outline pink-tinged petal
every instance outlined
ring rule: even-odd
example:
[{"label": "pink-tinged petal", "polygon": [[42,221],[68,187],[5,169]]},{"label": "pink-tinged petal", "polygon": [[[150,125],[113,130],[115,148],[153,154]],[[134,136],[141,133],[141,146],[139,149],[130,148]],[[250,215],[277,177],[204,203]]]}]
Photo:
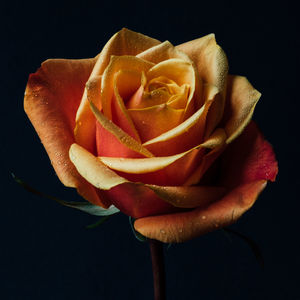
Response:
[{"label": "pink-tinged petal", "polygon": [[124,213],[134,218],[138,218],[155,215],[167,213],[172,213],[180,210],[163,200],[155,194],[152,190],[145,186],[131,183],[124,183],[124,184],[117,186],[106,192],[109,199],[112,203]]},{"label": "pink-tinged petal", "polygon": [[229,75],[228,78],[227,89],[226,104],[222,123],[224,124],[224,128],[228,136],[227,143],[229,143],[235,139],[244,129],[250,121],[252,117],[255,107],[261,95],[258,91],[253,88],[253,87],[245,77]]},{"label": "pink-tinged petal", "polygon": [[26,112],[37,132],[48,154],[54,168],[59,178],[63,184],[69,187],[76,187],[79,193],[90,202],[106,207],[110,205],[99,198],[93,187],[80,176],[71,162],[68,154],[70,146],[74,141],[73,129],[75,125],[75,115],[81,99],[85,84],[94,65],[95,59],[71,60],[55,59],[45,61],[37,72],[30,75],[28,83],[25,91],[24,106]]},{"label": "pink-tinged petal", "polygon": [[271,145],[265,139],[255,123],[252,121],[246,128],[242,134],[232,143],[227,148],[220,158],[221,158],[220,171],[220,183],[225,186],[232,187],[252,181],[261,180],[267,180],[274,181],[278,171],[278,165]]},{"label": "pink-tinged petal", "polygon": [[[116,125],[110,120],[105,117],[96,107],[91,101],[90,103],[90,107],[96,118],[98,122],[96,123],[101,126],[97,126],[96,140],[97,144],[97,148],[98,152],[102,153],[102,148],[106,149],[103,151],[108,151],[107,149],[117,145],[123,145],[121,151],[124,149],[128,149],[128,151],[135,152],[143,156],[148,157],[154,156],[139,142],[133,138]],[[118,151],[120,149],[115,149]]]},{"label": "pink-tinged petal", "polygon": [[165,104],[161,104],[153,107],[142,109],[129,109],[128,112],[141,138],[142,142],[145,142],[162,134],[174,128],[180,124],[184,116],[184,109],[174,109]]},{"label": "pink-tinged petal", "polygon": [[234,189],[219,200],[204,208],[197,208],[192,211],[141,218],[135,221],[134,226],[137,231],[149,238],[158,240],[167,243],[177,243],[186,241],[204,234],[222,227],[228,226],[233,223],[245,212],[253,205],[261,191],[263,190],[266,185],[266,180],[261,180],[241,185]]},{"label": "pink-tinged petal", "polygon": [[130,70],[136,72],[140,72],[142,75],[142,72],[146,73],[153,65],[153,64],[142,59],[138,58],[134,56],[127,56],[112,56],[109,64],[105,70],[102,77],[101,88],[101,101],[104,115],[111,120],[112,118],[111,108],[111,104],[114,92],[113,86],[114,84],[114,78],[115,74],[121,70]]}]

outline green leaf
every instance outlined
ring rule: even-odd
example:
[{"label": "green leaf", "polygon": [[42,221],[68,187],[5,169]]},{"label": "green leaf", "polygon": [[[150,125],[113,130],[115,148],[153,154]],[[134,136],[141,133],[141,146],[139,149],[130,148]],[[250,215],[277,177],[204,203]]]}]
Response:
[{"label": "green leaf", "polygon": [[86,226],[86,229],[93,229],[99,226],[105,222],[110,216],[108,215],[109,216],[104,216],[95,223],[91,224]]},{"label": "green leaf", "polygon": [[133,225],[135,220],[130,216],[129,217],[129,222],[133,233],[135,237],[135,238],[141,242],[146,242],[147,240],[147,238],[135,230],[134,225]]},{"label": "green leaf", "polygon": [[233,234],[238,237],[245,241],[251,249],[261,267],[263,268],[264,266],[264,259],[261,251],[258,245],[255,241],[248,237],[234,230],[227,228],[223,228],[224,231]]},{"label": "green leaf", "polygon": [[53,200],[57,202],[62,205],[80,210],[89,214],[97,216],[108,216],[119,212],[119,209],[112,205],[107,209],[105,209],[99,206],[86,202],[65,201],[53,196],[46,194],[35,189],[19,178],[14,175],[16,174],[11,173],[11,174],[15,181],[28,191],[38,196]]}]

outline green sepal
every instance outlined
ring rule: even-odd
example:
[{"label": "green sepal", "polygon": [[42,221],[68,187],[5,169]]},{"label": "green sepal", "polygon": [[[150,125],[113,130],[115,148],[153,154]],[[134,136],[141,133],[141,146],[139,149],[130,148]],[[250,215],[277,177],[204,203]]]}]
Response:
[{"label": "green sepal", "polygon": [[133,226],[135,219],[133,219],[130,215],[129,217],[129,222],[133,233],[136,239],[140,241],[141,242],[146,242],[147,240],[147,238],[135,230],[134,225]]},{"label": "green sepal", "polygon": [[101,207],[90,203],[88,202],[65,201],[53,196],[44,193],[39,191],[32,187],[22,180],[14,175],[12,172],[11,174],[15,181],[28,191],[38,196],[53,200],[62,205],[80,210],[89,214],[97,216],[108,216],[119,212],[119,209],[112,205],[107,209]]}]

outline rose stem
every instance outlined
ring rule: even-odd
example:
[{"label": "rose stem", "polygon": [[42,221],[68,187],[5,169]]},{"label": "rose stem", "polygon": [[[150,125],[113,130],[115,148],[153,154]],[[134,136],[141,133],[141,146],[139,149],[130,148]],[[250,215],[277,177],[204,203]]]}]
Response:
[{"label": "rose stem", "polygon": [[154,295],[154,300],[165,300],[166,298],[166,290],[165,275],[164,258],[163,247],[163,243],[156,240],[150,239],[148,240],[151,254],[152,264],[153,275]]}]

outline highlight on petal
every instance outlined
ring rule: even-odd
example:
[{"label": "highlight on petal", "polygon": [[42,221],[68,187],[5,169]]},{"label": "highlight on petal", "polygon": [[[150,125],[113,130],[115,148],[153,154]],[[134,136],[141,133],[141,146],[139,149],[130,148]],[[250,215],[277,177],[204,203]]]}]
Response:
[{"label": "highlight on petal", "polygon": [[165,186],[149,185],[145,185],[152,190],[161,198],[171,204],[177,207],[186,208],[204,207],[213,202],[221,198],[225,194],[226,190],[224,187],[206,186]]},{"label": "highlight on petal", "polygon": [[119,142],[126,146],[128,148],[147,157],[153,157],[152,153],[147,150],[144,146],[126,133],[119,127],[115,125],[112,121],[106,118],[96,107],[92,102],[90,102],[90,106],[97,120],[102,126],[103,128],[115,136]]},{"label": "highlight on petal", "polygon": [[155,239],[167,243],[177,243],[186,241],[204,234],[222,227],[228,226],[233,223],[245,212],[253,205],[261,191],[266,187],[266,180],[261,180],[244,184],[239,186],[227,194],[219,200],[203,208],[197,208],[191,211],[141,218],[135,221],[134,226],[137,231],[148,238]]},{"label": "highlight on petal", "polygon": [[113,87],[114,77],[117,72],[121,70],[129,70],[142,73],[142,72],[146,73],[153,65],[153,64],[142,59],[138,58],[134,56],[128,56],[112,56],[109,64],[105,70],[102,77],[101,90],[101,101],[104,115],[111,120],[112,118],[111,107],[111,103],[114,91],[113,92]]},{"label": "highlight on petal", "polygon": [[228,137],[227,142],[228,143],[232,142],[244,129],[250,121],[252,117],[255,107],[261,95],[257,90],[256,91],[246,78],[247,77],[228,75],[227,94],[227,102],[225,108],[223,122],[226,126],[224,127]]},{"label": "highlight on petal", "polygon": [[128,182],[126,179],[118,175],[114,172],[108,168],[99,160],[94,156],[86,150],[77,144],[72,144],[69,151],[70,160],[74,165],[81,176],[94,186],[100,189],[104,190],[108,190],[114,187],[123,183]]}]

